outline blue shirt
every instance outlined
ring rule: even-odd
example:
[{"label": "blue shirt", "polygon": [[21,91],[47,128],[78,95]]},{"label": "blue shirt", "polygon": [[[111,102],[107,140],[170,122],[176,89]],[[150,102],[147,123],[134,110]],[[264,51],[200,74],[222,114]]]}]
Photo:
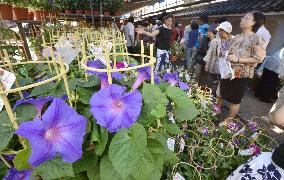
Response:
[{"label": "blue shirt", "polygon": [[188,39],[186,44],[187,46],[187,48],[193,48],[196,44],[198,40],[198,37],[199,33],[197,29],[193,30],[188,33]]},{"label": "blue shirt", "polygon": [[267,56],[258,71],[262,71],[265,68],[274,72],[278,74],[279,73],[280,59],[280,54],[281,50],[278,51],[271,56]]},{"label": "blue shirt", "polygon": [[[208,24],[204,24],[200,26],[199,27],[198,32],[203,35],[203,40],[205,40],[207,35],[207,30],[209,27],[209,25]],[[200,47],[199,42],[198,40],[195,47],[198,48]]]}]

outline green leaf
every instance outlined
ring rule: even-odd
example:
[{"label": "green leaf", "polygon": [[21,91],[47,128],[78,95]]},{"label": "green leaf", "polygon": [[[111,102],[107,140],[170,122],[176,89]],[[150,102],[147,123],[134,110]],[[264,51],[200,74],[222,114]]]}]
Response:
[{"label": "green leaf", "polygon": [[96,142],[100,141],[100,129],[99,131],[100,126],[98,124],[94,123],[93,124],[91,135],[91,140],[92,142]]},{"label": "green leaf", "polygon": [[121,129],[118,133],[115,134],[111,142],[109,149],[109,158],[111,161],[113,165],[115,170],[120,174],[122,178],[126,178],[129,174],[135,173],[135,168],[140,162],[140,155],[144,153],[146,149],[147,141],[147,137],[146,132],[143,126],[139,124],[134,124],[129,130],[125,129]]},{"label": "green leaf", "polygon": [[40,95],[43,96],[48,94],[54,90],[56,88],[57,84],[52,82],[49,83],[45,84],[44,84],[40,86],[38,86],[34,88],[29,96],[29,97],[40,96]]},{"label": "green leaf", "polygon": [[95,151],[97,155],[102,155],[104,151],[108,141],[108,133],[107,129],[106,129],[102,127],[100,127],[100,139],[96,144],[96,146]]},{"label": "green leaf", "polygon": [[121,176],[116,172],[111,162],[107,156],[106,156],[102,158],[100,165],[100,176],[101,180],[122,180]]},{"label": "green leaf", "polygon": [[1,138],[0,145],[0,151],[1,151],[6,147],[10,140],[13,136],[14,132],[14,129],[9,119],[7,112],[3,110],[0,114],[0,140]]},{"label": "green leaf", "polygon": [[88,77],[88,81],[81,81],[77,84],[81,87],[93,87],[99,85],[100,85],[100,78],[95,75],[92,75]]},{"label": "green leaf", "polygon": [[81,159],[73,164],[74,173],[78,174],[79,173],[85,171],[87,171],[89,167],[94,167],[97,163],[97,157],[94,151],[85,151],[83,154],[82,159]]},{"label": "green leaf", "polygon": [[166,147],[166,143],[169,136],[167,133],[163,132],[155,132],[151,134],[150,134],[149,138],[150,138],[154,139],[158,141],[165,147]]},{"label": "green leaf", "polygon": [[172,134],[177,135],[182,133],[182,132],[177,124],[169,122],[170,121],[164,120],[163,119],[162,124],[163,128],[170,134]]},{"label": "green leaf", "polygon": [[77,90],[79,97],[79,101],[83,103],[84,104],[90,105],[89,104],[90,98],[92,97],[93,93],[93,91],[89,89],[80,87],[78,87]]},{"label": "green leaf", "polygon": [[30,104],[22,104],[16,107],[16,117],[19,123],[25,122],[26,121],[33,120],[34,118],[37,114],[38,113],[34,105]]},{"label": "green leaf", "polygon": [[33,83],[33,79],[30,77],[25,77],[27,78],[20,79],[19,82],[19,86],[21,87],[32,84]]},{"label": "green leaf", "polygon": [[87,171],[87,175],[89,180],[101,180],[100,175],[100,166],[96,165],[98,166],[93,167],[89,167]]},{"label": "green leaf", "polygon": [[162,90],[160,91],[165,92],[168,86],[169,88],[170,84],[168,83],[160,82],[162,83],[158,84],[158,87]]},{"label": "green leaf", "polygon": [[68,84],[71,91],[74,91],[81,81],[83,79],[77,78],[72,79],[68,80]]},{"label": "green leaf", "polygon": [[143,99],[145,107],[150,113],[152,115],[157,118],[161,118],[166,116],[166,106],[168,103],[169,102],[165,94],[163,93],[162,92],[158,86],[150,84],[144,84],[142,91]]},{"label": "green leaf", "polygon": [[132,176],[136,178],[136,179],[147,180],[147,177],[150,175],[154,168],[154,160],[152,155],[147,148],[143,154],[139,156],[139,162],[135,167],[134,165],[134,170],[132,172]]},{"label": "green leaf", "polygon": [[13,160],[13,163],[16,169],[20,171],[25,170],[30,168],[30,164],[28,162],[29,156],[30,158],[31,151],[30,147],[27,147],[26,149],[19,151],[19,152],[15,157]]},{"label": "green leaf", "polygon": [[174,108],[174,114],[178,121],[181,121],[192,120],[198,115],[198,111],[197,109],[191,100],[186,94],[185,92],[178,88],[177,87],[169,86],[166,91],[167,96],[171,98],[174,102],[175,103]]},{"label": "green leaf", "polygon": [[65,177],[74,177],[74,175],[73,168],[71,163],[67,163],[63,162],[60,158],[55,158],[57,159],[50,160],[42,164],[34,170],[34,173],[41,176],[44,180],[48,180],[53,179]]}]

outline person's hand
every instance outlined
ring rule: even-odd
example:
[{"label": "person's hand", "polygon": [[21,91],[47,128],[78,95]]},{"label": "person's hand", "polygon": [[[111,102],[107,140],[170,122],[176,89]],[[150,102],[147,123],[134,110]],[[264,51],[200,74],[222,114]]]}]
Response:
[{"label": "person's hand", "polygon": [[136,28],[135,30],[139,35],[143,34],[144,30],[139,28]]},{"label": "person's hand", "polygon": [[209,66],[207,64],[205,65],[203,70],[206,72],[208,72],[209,68]]},{"label": "person's hand", "polygon": [[228,55],[228,60],[231,62],[236,62],[234,63],[238,62],[238,57],[234,54],[230,54],[232,55]]}]

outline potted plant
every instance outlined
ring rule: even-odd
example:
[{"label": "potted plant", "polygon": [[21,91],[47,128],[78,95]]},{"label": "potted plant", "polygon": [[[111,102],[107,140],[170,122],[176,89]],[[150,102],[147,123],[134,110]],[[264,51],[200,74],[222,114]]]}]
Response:
[{"label": "potted plant", "polygon": [[75,1],[73,0],[62,0],[62,2],[64,6],[65,10],[65,14],[73,14],[75,9]]},{"label": "potted plant", "polygon": [[29,4],[27,0],[12,0],[13,7],[12,12],[13,10],[13,19],[16,20],[23,20],[28,19],[28,8],[27,8]]},{"label": "potted plant", "polygon": [[80,0],[76,0],[75,4],[76,10],[75,9],[75,14],[83,14],[84,12],[84,5],[85,5],[84,1]]},{"label": "potted plant", "polygon": [[104,1],[103,8],[103,15],[106,16],[110,16],[110,10],[112,7],[112,5],[110,1],[109,0],[105,0],[107,1]]},{"label": "potted plant", "polygon": [[93,3],[93,7],[94,15],[98,16],[100,14],[99,9],[99,2],[98,1],[94,1]]},{"label": "potted plant", "polygon": [[171,46],[170,51],[169,49],[171,56],[171,58],[170,58],[172,62],[178,61],[176,60],[180,57],[183,57],[183,48],[182,44],[179,43],[175,41]]},{"label": "potted plant", "polygon": [[121,11],[123,7],[124,1],[122,0],[116,0],[112,2],[112,6],[111,11],[112,9],[112,15],[117,16],[121,16]]},{"label": "potted plant", "polygon": [[13,15],[12,10],[11,0],[0,0],[0,14],[2,18],[2,19],[7,20],[11,20],[13,19]]}]

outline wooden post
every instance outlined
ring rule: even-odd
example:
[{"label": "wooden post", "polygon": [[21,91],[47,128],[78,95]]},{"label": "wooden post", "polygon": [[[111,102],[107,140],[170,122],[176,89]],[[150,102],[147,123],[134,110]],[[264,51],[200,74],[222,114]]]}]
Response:
[{"label": "wooden post", "polygon": [[142,39],[141,41],[141,56],[142,64],[144,64],[144,44]]}]

